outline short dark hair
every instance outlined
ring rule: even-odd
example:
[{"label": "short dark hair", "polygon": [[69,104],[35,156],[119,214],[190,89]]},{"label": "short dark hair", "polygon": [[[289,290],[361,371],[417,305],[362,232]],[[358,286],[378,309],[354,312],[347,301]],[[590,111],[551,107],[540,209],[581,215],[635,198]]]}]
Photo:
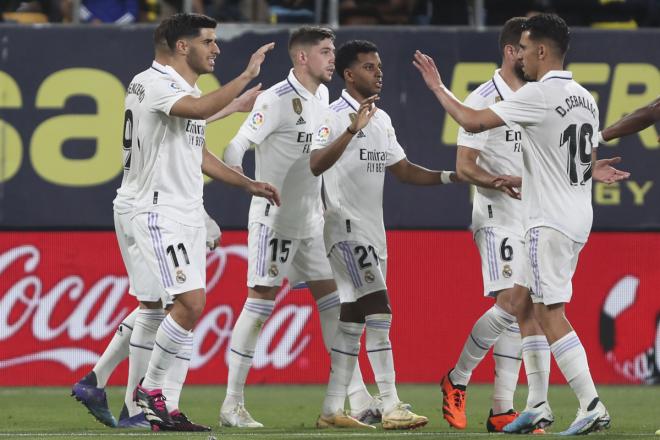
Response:
[{"label": "short dark hair", "polygon": [[154,42],[156,46],[165,40],[170,49],[174,50],[177,41],[182,38],[199,36],[201,29],[208,28],[215,29],[217,25],[217,21],[210,17],[200,14],[178,13],[164,20],[159,24],[154,33]]},{"label": "short dark hair", "polygon": [[555,14],[544,13],[528,18],[523,25],[523,31],[529,31],[529,36],[531,40],[538,41],[542,39],[547,39],[553,42],[557,47],[562,55],[565,55],[568,49],[570,40],[570,32],[566,23],[562,18]]},{"label": "short dark hair", "polygon": [[520,37],[523,31],[523,26],[527,19],[526,17],[513,17],[506,21],[503,26],[500,32],[499,37],[499,43],[500,51],[503,51],[505,46],[510,45],[517,46],[519,45]]},{"label": "short dark hair", "polygon": [[352,40],[345,43],[337,50],[335,58],[335,70],[344,80],[344,73],[345,69],[350,68],[353,63],[357,61],[358,54],[363,53],[368,53],[377,52],[378,50],[377,46],[372,42],[364,40]]},{"label": "short dark hair", "polygon": [[288,44],[289,51],[295,44],[310,45],[308,44],[315,45],[325,39],[335,40],[335,34],[331,29],[318,26],[304,26],[297,29],[291,33]]}]

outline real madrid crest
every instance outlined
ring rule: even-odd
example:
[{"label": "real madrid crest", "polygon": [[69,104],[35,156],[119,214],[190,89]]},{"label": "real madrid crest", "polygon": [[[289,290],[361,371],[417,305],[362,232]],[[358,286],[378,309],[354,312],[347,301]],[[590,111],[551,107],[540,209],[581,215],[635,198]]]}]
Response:
[{"label": "real madrid crest", "polygon": [[280,273],[276,264],[272,264],[269,269],[268,272],[268,274],[269,276],[274,278],[275,277]]},{"label": "real madrid crest", "polygon": [[185,274],[182,269],[177,269],[175,279],[176,277],[176,281],[180,284],[184,283],[186,280],[187,279]]},{"label": "real madrid crest", "polygon": [[511,266],[507,264],[506,263],[503,267],[502,274],[505,278],[510,278],[512,275],[512,271],[513,273]]},{"label": "real madrid crest", "polygon": [[496,96],[495,99],[495,101],[496,103],[502,101],[502,98],[500,96]]},{"label": "real madrid crest", "polygon": [[375,281],[375,275],[369,270],[368,269],[365,273],[364,277],[366,282],[369,283],[371,283]]},{"label": "real madrid crest", "polygon": [[352,123],[353,122],[354,122],[357,116],[357,114],[355,113],[351,113],[350,112],[349,117]]},{"label": "real madrid crest", "polygon": [[293,98],[292,100],[292,104],[294,112],[299,115],[301,114],[303,109],[301,100],[298,98]]}]

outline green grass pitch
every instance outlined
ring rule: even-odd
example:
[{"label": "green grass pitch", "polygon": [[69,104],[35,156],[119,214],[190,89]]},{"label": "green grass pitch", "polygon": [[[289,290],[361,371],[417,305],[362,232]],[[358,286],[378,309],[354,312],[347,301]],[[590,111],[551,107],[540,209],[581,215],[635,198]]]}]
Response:
[{"label": "green grass pitch", "polygon": [[[441,392],[436,384],[422,385],[399,385],[400,399],[412,403],[414,411],[429,417],[431,421],[425,428],[411,432],[386,432],[379,428],[372,432],[356,431],[316,430],[314,425],[325,391],[325,386],[249,386],[246,391],[246,403],[253,416],[268,428],[257,430],[241,430],[217,427],[219,407],[225,388],[218,386],[188,386],[184,388],[181,405],[183,410],[196,422],[212,425],[214,437],[236,440],[316,438],[326,440],[357,438],[369,440],[376,439],[420,438],[483,439],[490,436],[485,430],[485,421],[490,405],[491,385],[471,385],[468,389],[467,409],[468,413],[468,428],[464,431],[451,430],[441,416]],[[209,434],[183,433],[165,433],[151,434],[144,431],[132,431],[107,428],[94,420],[84,407],[69,396],[69,389],[60,387],[41,387],[37,388],[0,388],[0,439],[54,438],[67,439],[140,439],[175,438],[208,439]],[[591,436],[598,438],[660,438],[653,435],[660,427],[660,389],[656,387],[628,386],[599,386],[599,392],[612,417],[611,430]],[[556,433],[567,427],[576,415],[577,401],[567,386],[550,386],[550,399],[556,421],[550,432]],[[118,414],[123,398],[123,388],[112,387],[107,390],[112,412]],[[523,408],[527,390],[521,386],[516,395],[517,408]]]}]

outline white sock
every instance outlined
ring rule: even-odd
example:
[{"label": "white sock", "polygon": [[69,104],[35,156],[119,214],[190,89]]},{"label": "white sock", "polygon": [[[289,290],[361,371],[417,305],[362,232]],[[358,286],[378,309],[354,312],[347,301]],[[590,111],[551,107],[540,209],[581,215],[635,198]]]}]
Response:
[{"label": "white sock", "polygon": [[522,360],[522,351],[520,330],[517,324],[514,323],[500,335],[493,347],[493,355],[495,362],[495,373],[493,397],[492,409],[494,414],[502,414],[513,408],[513,400],[515,391],[519,376],[519,372]]},{"label": "white sock", "polygon": [[548,388],[550,369],[550,347],[544,335],[525,336],[522,340],[522,351],[528,385],[528,394],[526,406],[526,410],[533,408],[540,403],[548,400]]},{"label": "white sock", "polygon": [[100,357],[93,369],[96,375],[97,383],[97,388],[104,388],[110,376],[120,362],[124,360],[129,355],[129,343],[137,314],[138,308],[136,308],[120,323],[112,339]]},{"label": "white sock", "polygon": [[247,298],[242,311],[233,328],[230,345],[230,349],[227,354],[228,372],[227,392],[222,407],[232,408],[237,404],[244,402],[244,387],[251,365],[260,332],[265,322],[271,316],[275,303],[274,301],[251,298]]},{"label": "white sock", "polygon": [[340,308],[340,300],[337,291],[336,291],[322,297],[316,301],[321,326],[323,341],[329,354],[336,334],[339,320]]},{"label": "white sock", "polygon": [[125,404],[127,408],[129,416],[133,416],[142,412],[142,411],[135,403],[133,399],[133,393],[139,382],[145,376],[152,353],[153,346],[159,326],[165,317],[165,311],[161,309],[139,309],[135,321],[133,330],[130,341],[130,347],[128,374],[127,384],[125,396]]},{"label": "white sock", "polygon": [[346,398],[348,385],[355,370],[360,349],[360,339],[364,331],[365,324],[339,321],[337,333],[334,339],[333,346],[331,350],[331,369],[325,398],[323,403],[322,412],[325,415],[331,415],[344,409],[344,403]]},{"label": "white sock", "polygon": [[[317,300],[317,307],[319,315],[324,343],[329,353],[336,333],[339,321],[340,307],[341,305],[338,293],[335,291]],[[357,411],[364,409],[371,403],[372,397],[365,386],[358,361],[356,365],[355,371],[348,386],[348,398],[351,409]]]},{"label": "white sock", "polygon": [[476,322],[468,338],[465,343],[458,360],[454,368],[450,373],[450,379],[453,384],[467,386],[471,377],[473,371],[494,344],[503,331],[516,321],[515,317],[496,305],[492,306]]},{"label": "white sock", "polygon": [[167,372],[170,368],[177,354],[188,339],[190,332],[182,327],[173,319],[171,314],[168,314],[162,322],[158,329],[152,353],[142,386],[147,389],[162,389]]},{"label": "white sock", "polygon": [[395,383],[395,374],[392,351],[389,335],[391,324],[392,314],[373,314],[365,316],[366,326],[366,349],[383,404],[384,413],[391,411],[399,402],[398,396]]},{"label": "white sock", "polygon": [[550,347],[558,366],[579,400],[581,409],[586,410],[589,405],[598,395],[590,373],[586,353],[583,346],[576,333],[572,331],[555,342]]},{"label": "white sock", "polygon": [[356,414],[365,409],[371,404],[372,397],[365,385],[361,372],[359,360],[356,363],[354,372],[350,380],[347,390],[349,402],[352,414]]},{"label": "white sock", "polygon": [[183,385],[185,381],[190,363],[193,345],[193,333],[190,332],[187,339],[177,354],[172,364],[165,377],[163,388],[163,394],[166,399],[166,405],[169,413],[179,409],[179,401]]}]

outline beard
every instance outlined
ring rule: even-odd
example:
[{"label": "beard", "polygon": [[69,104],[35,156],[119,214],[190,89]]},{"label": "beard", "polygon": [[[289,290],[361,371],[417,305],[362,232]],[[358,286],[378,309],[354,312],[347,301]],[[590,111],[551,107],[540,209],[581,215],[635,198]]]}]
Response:
[{"label": "beard", "polygon": [[514,72],[517,78],[521,80],[527,80],[525,73],[523,69],[522,64],[517,63],[514,68]]}]

